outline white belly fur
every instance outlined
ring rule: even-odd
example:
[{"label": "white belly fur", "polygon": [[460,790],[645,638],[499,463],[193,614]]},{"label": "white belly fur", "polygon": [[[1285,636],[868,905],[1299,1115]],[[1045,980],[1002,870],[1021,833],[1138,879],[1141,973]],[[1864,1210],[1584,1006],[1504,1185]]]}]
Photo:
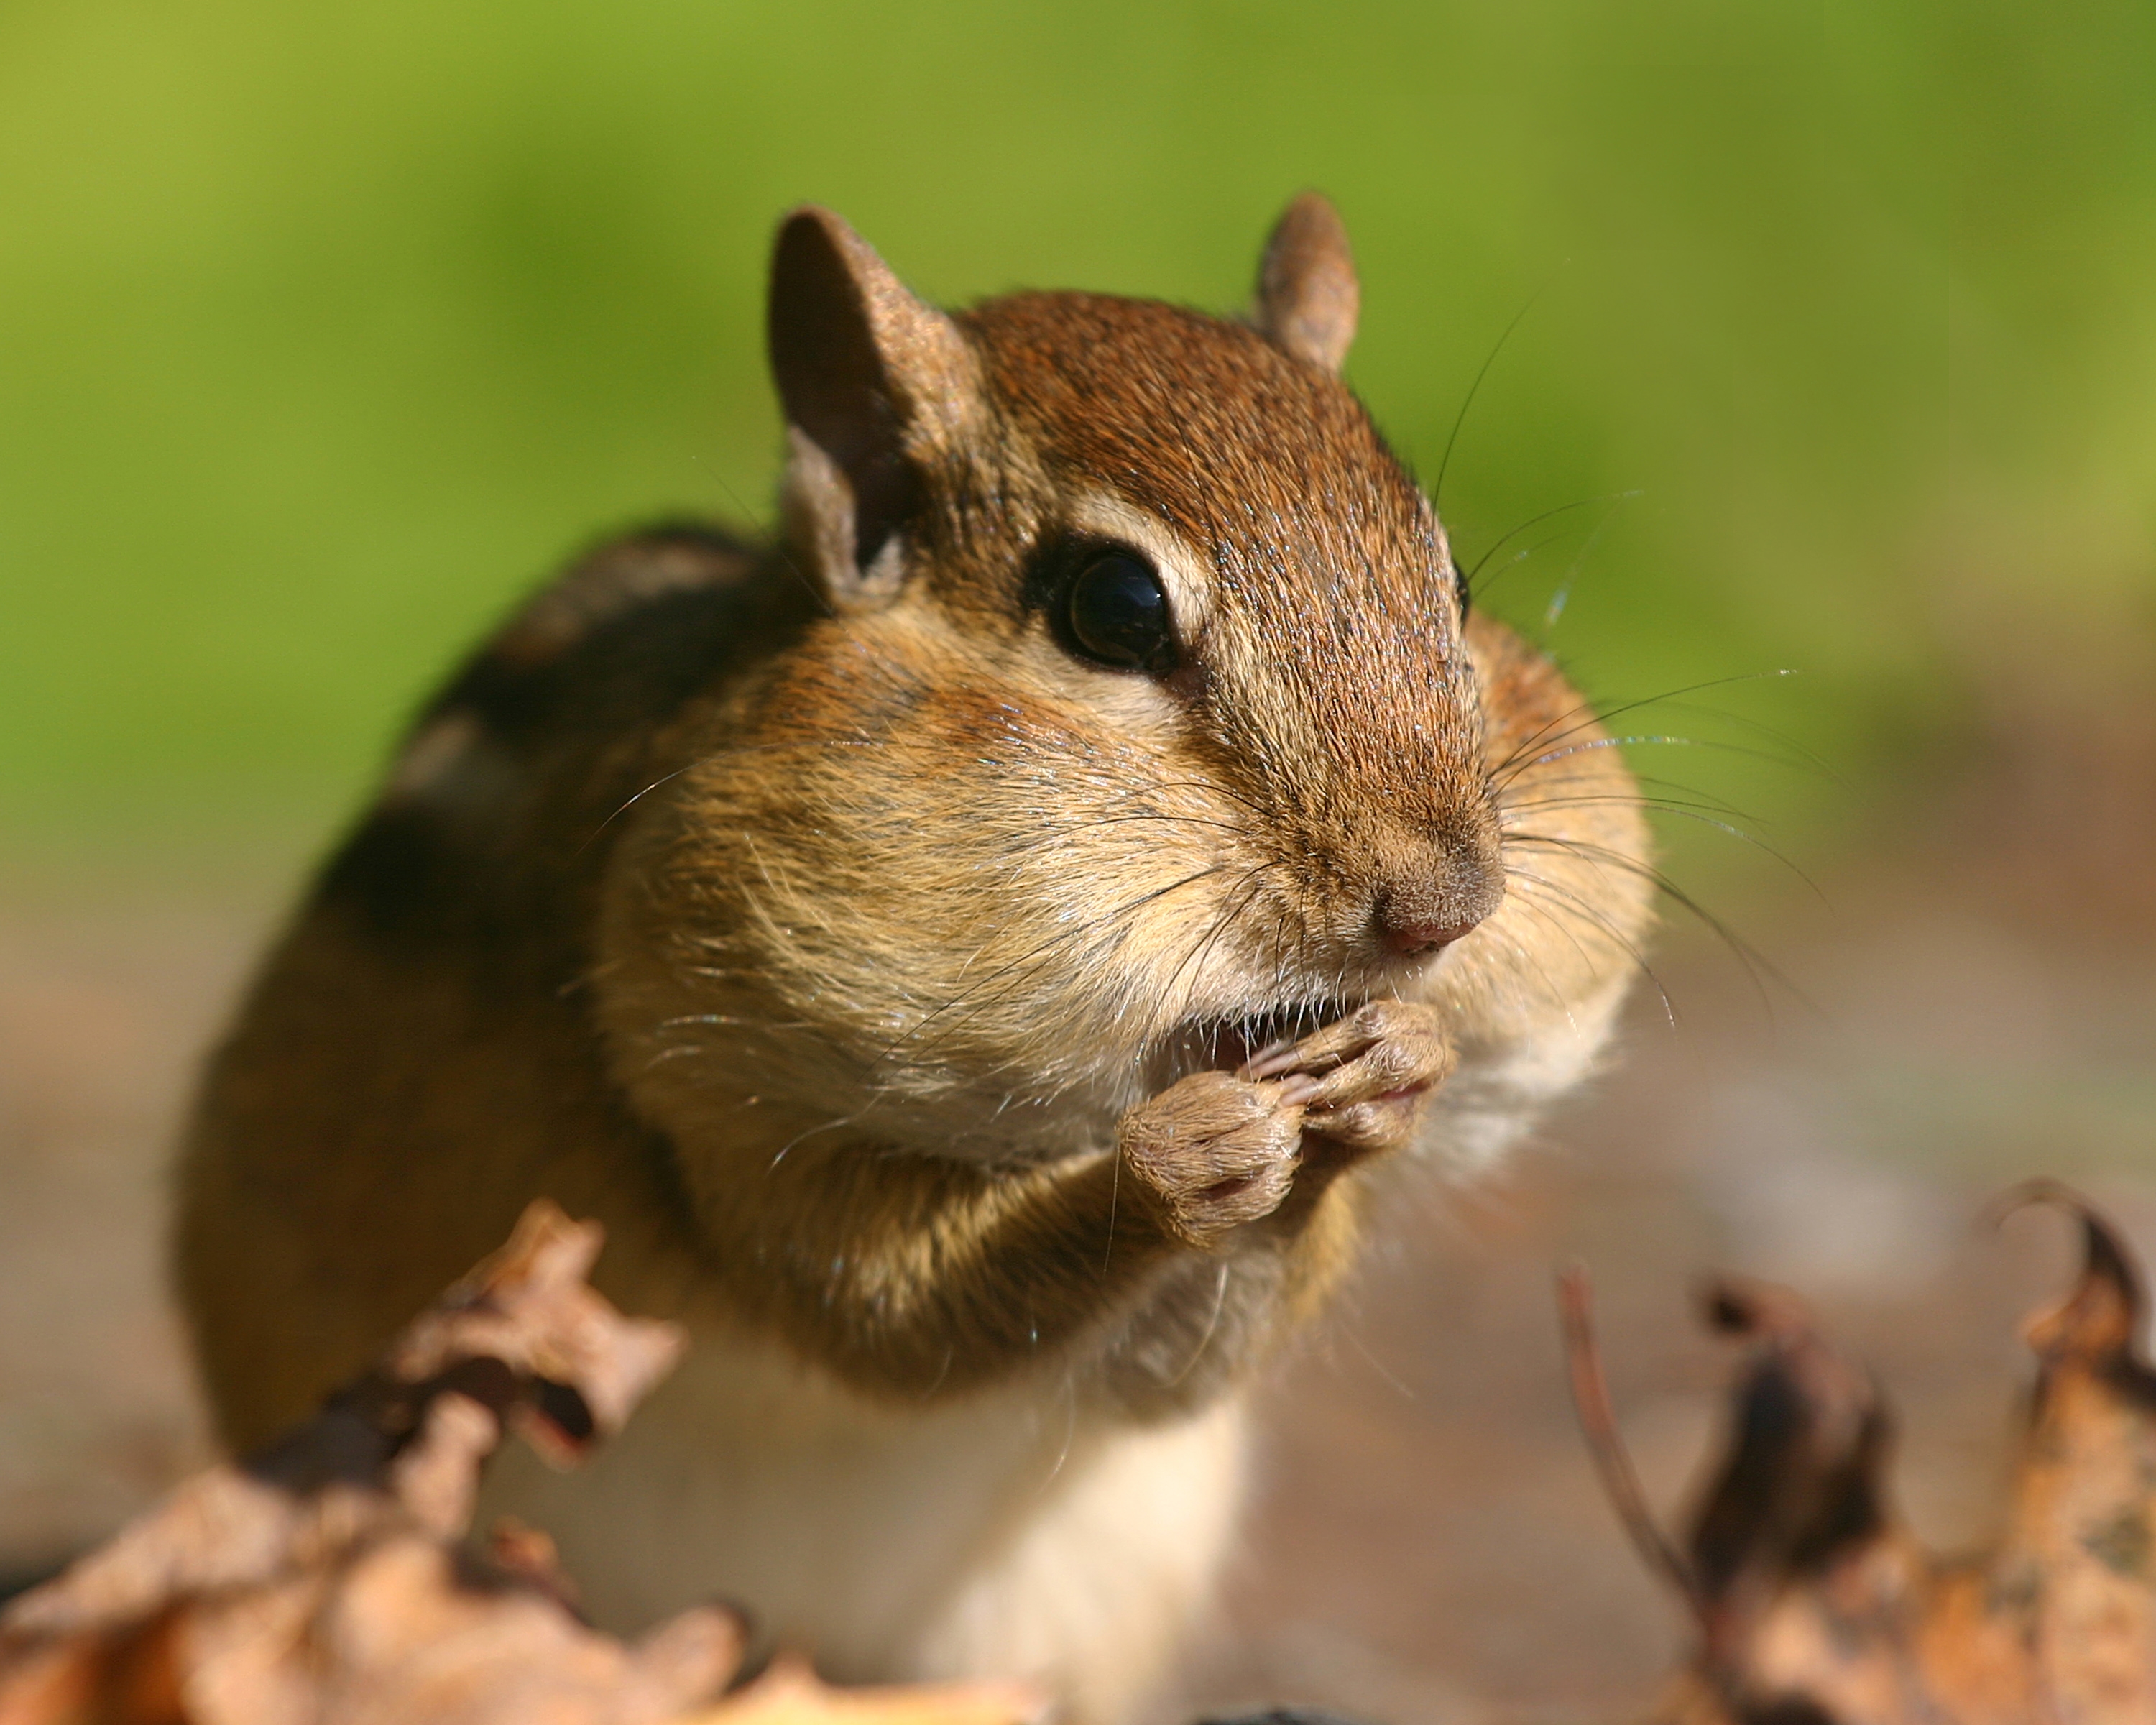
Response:
[{"label": "white belly fur", "polygon": [[626,1632],[690,1604],[719,1598],[747,1606],[760,1629],[812,1653],[826,1675],[855,1681],[1011,1676],[1045,1681],[1086,1725],[1123,1719],[1151,1685],[1201,1611],[1231,1532],[1244,1473],[1244,1409],[1233,1399],[1183,1421],[1141,1429],[1074,1416],[1072,1399],[1039,1383],[911,1409],[866,1401],[762,1344],[707,1332],[621,1436],[574,1474],[552,1475],[519,1444],[506,1449],[489,1481],[481,1514],[511,1513],[548,1530],[600,1623]]}]

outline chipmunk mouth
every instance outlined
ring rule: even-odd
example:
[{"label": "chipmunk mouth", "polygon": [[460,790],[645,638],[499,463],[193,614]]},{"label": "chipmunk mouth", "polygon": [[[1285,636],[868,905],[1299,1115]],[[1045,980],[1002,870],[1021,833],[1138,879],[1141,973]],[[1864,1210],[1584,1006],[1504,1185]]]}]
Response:
[{"label": "chipmunk mouth", "polygon": [[1205,1070],[1234,1072],[1291,1047],[1295,1043],[1354,1012],[1357,1004],[1337,999],[1283,1004],[1247,1014],[1196,1015],[1172,1028],[1157,1045],[1165,1082]]}]

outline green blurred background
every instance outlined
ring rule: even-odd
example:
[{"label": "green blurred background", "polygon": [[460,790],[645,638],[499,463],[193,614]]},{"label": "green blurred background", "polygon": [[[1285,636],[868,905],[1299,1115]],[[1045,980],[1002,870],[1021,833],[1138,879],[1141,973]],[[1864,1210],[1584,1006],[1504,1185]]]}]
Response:
[{"label": "green blurred background", "polygon": [[[1623,732],[1733,747],[1639,747],[1635,762],[1698,805],[1670,817],[1671,875],[1789,972],[1810,1014],[1674,915],[1612,1070],[1493,1182],[1407,1210],[1335,1348],[1312,1351],[1268,1390],[1269,1474],[1205,1707],[1303,1698],[1357,1717],[1449,1725],[1607,1716],[1676,1656],[1680,1632],[1596,1497],[1564,1401],[1545,1266],[1594,1263],[1622,1415],[1656,1502],[1673,1505],[1705,1450],[1726,1359],[1691,1340],[1685,1280],[1720,1264],[1800,1286],[1893,1389],[1915,1523],[1942,1544],[1976,1536],[1997,1500],[1995,1435],[2025,1370],[2013,1325],[2060,1276],[1965,1225],[2005,1182],[2043,1172],[2085,1183],[2156,1256],[2156,7],[1887,0],[1439,0],[1368,5],[915,3],[386,0],[351,8],[239,0],[0,0],[0,1584],[108,1532],[201,1458],[206,1441],[161,1272],[166,1158],[196,1065],[308,858],[358,802],[403,715],[485,623],[593,535],[660,513],[766,517],[780,442],[761,358],[761,277],[777,216],[803,198],[839,208],[926,294],[953,303],[1019,285],[1084,286],[1240,307],[1268,223],[1304,185],[1331,192],[1355,236],[1366,296],[1351,377],[1427,479],[1482,367],[1441,501],[1483,593],[1609,703],[1714,685],[1625,715]],[[1832,908],[1719,826],[1717,799],[1819,882]]]},{"label": "green blurred background", "polygon": [[[765,516],[778,439],[760,354],[760,278],[775,217],[803,198],[837,206],[927,295],[952,303],[1020,285],[1078,285],[1239,307],[1270,218],[1302,185],[1331,192],[1355,235],[1366,294],[1352,378],[1427,479],[1476,373],[1524,305],[1460,432],[1442,504],[1470,554],[1543,511],[1597,498],[1504,547],[1486,602],[1542,634],[1605,700],[1793,668],[1707,699],[1824,759],[1831,773],[1687,757],[1683,773],[1816,849],[1860,834],[1878,793],[1961,746],[1999,677],[2032,653],[2087,655],[2061,700],[2146,652],[2156,484],[2156,105],[2148,100],[2156,10],[1873,3],[1143,4],[551,3],[292,7],[254,0],[8,0],[0,37],[0,830],[34,848],[261,828],[316,834],[357,797],[400,715],[479,626],[589,536],[660,512]],[[1680,708],[1637,727],[1700,736],[1726,721]]]}]

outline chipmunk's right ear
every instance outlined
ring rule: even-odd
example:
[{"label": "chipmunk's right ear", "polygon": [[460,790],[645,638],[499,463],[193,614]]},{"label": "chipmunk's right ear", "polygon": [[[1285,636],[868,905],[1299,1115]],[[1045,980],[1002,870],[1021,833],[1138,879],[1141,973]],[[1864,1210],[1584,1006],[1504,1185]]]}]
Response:
[{"label": "chipmunk's right ear", "polygon": [[768,352],[788,428],[790,454],[783,500],[789,549],[811,563],[829,599],[839,609],[871,608],[894,596],[905,578],[905,528],[921,501],[917,462],[961,434],[980,389],[973,356],[952,321],[908,291],[871,247],[830,211],[808,206],[791,213],[779,228],[773,263],[767,319]]},{"label": "chipmunk's right ear", "polygon": [[1291,202],[1275,226],[1262,256],[1254,321],[1259,330],[1290,354],[1329,373],[1337,374],[1354,337],[1359,310],[1359,287],[1344,224],[1330,201],[1317,192],[1305,192]]}]

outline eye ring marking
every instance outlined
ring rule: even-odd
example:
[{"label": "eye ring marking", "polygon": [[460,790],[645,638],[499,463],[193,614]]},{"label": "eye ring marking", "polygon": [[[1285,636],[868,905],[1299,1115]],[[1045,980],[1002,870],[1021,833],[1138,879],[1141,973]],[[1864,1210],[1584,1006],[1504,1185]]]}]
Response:
[{"label": "eye ring marking", "polygon": [[1174,670],[1179,663],[1166,586],[1149,561],[1129,549],[1116,547],[1096,551],[1079,564],[1066,588],[1060,608],[1069,644],[1076,653],[1105,665],[1161,675]]}]

